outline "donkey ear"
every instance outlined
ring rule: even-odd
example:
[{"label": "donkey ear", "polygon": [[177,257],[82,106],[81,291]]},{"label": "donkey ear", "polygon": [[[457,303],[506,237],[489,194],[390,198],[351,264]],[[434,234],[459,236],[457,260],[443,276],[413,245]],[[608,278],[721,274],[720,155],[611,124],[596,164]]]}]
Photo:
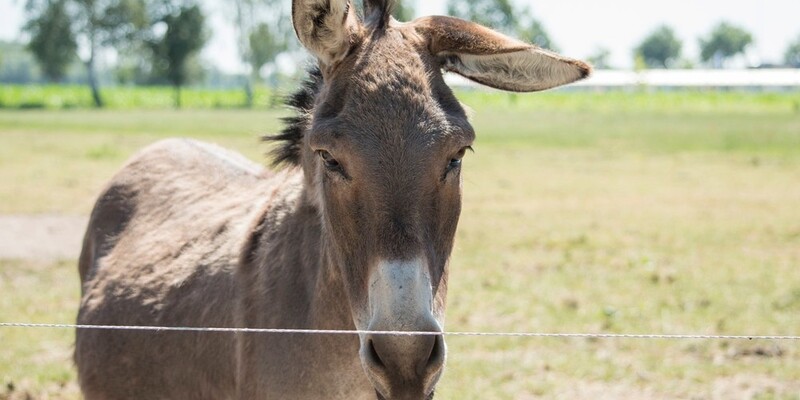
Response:
[{"label": "donkey ear", "polygon": [[591,72],[591,66],[581,61],[568,58],[532,45],[511,38],[478,24],[451,17],[435,16],[422,18],[412,22],[420,34],[427,37],[430,50],[434,55],[441,58],[445,70],[457,73],[476,82],[502,90],[521,92],[539,91],[567,84],[587,77]]},{"label": "donkey ear", "polygon": [[361,35],[361,24],[354,9],[348,0],[292,0],[292,16],[293,24],[296,34],[303,46],[319,59],[322,63],[330,66],[342,60],[348,53],[350,49],[359,39]]}]

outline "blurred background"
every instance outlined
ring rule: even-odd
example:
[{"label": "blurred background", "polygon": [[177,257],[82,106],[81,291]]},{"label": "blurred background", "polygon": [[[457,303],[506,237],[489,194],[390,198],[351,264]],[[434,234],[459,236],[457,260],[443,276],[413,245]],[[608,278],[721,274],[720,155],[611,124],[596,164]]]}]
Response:
[{"label": "blurred background", "polygon": [[[434,13],[460,16],[595,65],[596,73],[586,81],[544,93],[510,94],[481,88],[454,76],[447,77],[460,100],[470,108],[477,135],[474,152],[464,159],[464,204],[451,263],[447,331],[764,335],[800,335],[800,3],[796,0],[742,1],[689,1],[437,0],[402,3],[395,11],[400,21]],[[0,0],[0,322],[73,323],[80,296],[76,262],[87,217],[101,188],[135,151],[165,137],[183,136],[218,143],[268,165],[268,146],[259,136],[277,132],[287,113],[280,100],[295,88],[311,60],[299,47],[291,28],[288,0]],[[448,362],[437,399],[800,399],[800,346],[793,341],[496,338],[448,337]],[[0,330],[0,399],[80,399],[71,359],[73,330],[4,328]]]},{"label": "blurred background", "polygon": [[[0,6],[0,81],[5,86],[0,101],[4,107],[20,107],[149,106],[164,99],[151,89],[147,95],[126,90],[124,96],[119,93],[119,88],[144,87],[152,89],[170,86],[175,90],[173,102],[180,106],[177,90],[183,87],[223,90],[241,89],[242,96],[192,92],[219,107],[251,106],[256,103],[274,106],[276,99],[268,94],[295,81],[307,59],[299,48],[290,24],[290,2],[283,0],[3,0]],[[613,88],[646,85],[656,87],[743,87],[751,89],[785,89],[800,86],[800,27],[795,16],[800,15],[800,3],[789,0],[776,0],[765,3],[712,0],[699,3],[686,0],[646,3],[633,0],[618,0],[607,3],[512,0],[439,0],[400,3],[394,13],[403,22],[422,15],[448,14],[479,22],[508,34],[570,56],[588,60],[600,71],[582,87]],[[91,91],[89,100],[76,86],[88,85]],[[43,90],[30,91],[16,85],[34,85]],[[199,102],[189,96],[188,105]]]}]

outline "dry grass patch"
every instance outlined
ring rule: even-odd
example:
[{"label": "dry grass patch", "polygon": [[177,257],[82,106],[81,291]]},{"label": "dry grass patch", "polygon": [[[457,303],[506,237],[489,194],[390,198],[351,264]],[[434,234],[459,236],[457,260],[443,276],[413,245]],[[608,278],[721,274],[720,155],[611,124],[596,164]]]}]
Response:
[{"label": "dry grass patch", "polygon": [[[647,97],[620,95],[559,95],[502,104],[476,105],[477,152],[464,159],[464,209],[451,266],[447,329],[453,331],[506,331],[800,335],[800,116],[789,106],[797,97],[700,94]],[[616,340],[450,337],[448,366],[437,398],[452,399],[799,399],[800,347],[794,342],[695,340]],[[258,135],[276,130],[278,113],[254,111],[184,112],[148,111],[0,113],[0,213],[57,212],[87,213],[99,189],[132,152],[164,136],[188,136],[219,143],[257,159],[267,150],[257,142]],[[79,295],[74,262],[0,261],[0,319],[39,322],[73,322]],[[14,382],[16,394],[27,390],[36,397],[74,396],[74,373],[70,359],[73,331],[4,329],[0,331],[0,384]]]},{"label": "dry grass patch", "polygon": [[[75,399],[79,397],[72,362],[73,330],[64,329],[0,328],[0,395],[0,399]],[[72,261],[57,262],[10,260],[0,260],[0,315],[0,322],[63,323],[74,323],[79,299],[79,286],[76,263]]]}]

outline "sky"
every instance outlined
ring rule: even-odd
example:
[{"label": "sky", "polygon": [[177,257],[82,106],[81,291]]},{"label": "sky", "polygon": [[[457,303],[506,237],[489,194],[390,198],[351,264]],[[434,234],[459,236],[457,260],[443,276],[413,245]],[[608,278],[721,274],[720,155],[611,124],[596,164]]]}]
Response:
[{"label": "sky", "polygon": [[[800,0],[625,0],[516,0],[520,4],[528,5],[547,30],[563,55],[575,58],[584,58],[594,54],[599,47],[611,50],[611,65],[618,68],[630,68],[632,64],[632,49],[654,28],[662,24],[670,25],[684,44],[683,56],[696,60],[699,54],[698,37],[707,35],[715,24],[723,20],[742,26],[753,34],[755,42],[746,56],[751,64],[779,62],[789,42],[800,36]],[[228,22],[231,7],[224,4],[225,0],[203,0],[213,32],[210,42],[203,53],[203,58],[228,72],[236,72],[242,67],[238,64],[233,30]],[[24,0],[0,0],[0,40],[12,40],[21,38],[20,28],[24,23]],[[444,0],[417,0],[417,15],[445,14]]]}]

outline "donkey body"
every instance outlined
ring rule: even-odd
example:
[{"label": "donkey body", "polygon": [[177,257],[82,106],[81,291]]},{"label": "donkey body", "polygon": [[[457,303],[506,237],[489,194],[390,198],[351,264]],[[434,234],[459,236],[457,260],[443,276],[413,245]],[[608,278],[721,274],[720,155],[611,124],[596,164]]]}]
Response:
[{"label": "donkey body", "polygon": [[[304,206],[301,175],[290,171],[272,175],[251,163],[209,144],[173,139],[154,144],[137,154],[112,181],[98,201],[87,232],[80,264],[84,294],[79,317],[80,323],[212,327],[239,326],[354,329],[342,288],[326,275],[319,256],[319,219],[314,210]],[[237,376],[270,376],[269,381],[254,378],[239,398],[253,398],[256,393],[279,398],[362,398],[375,395],[358,360],[358,338],[350,336],[236,335],[221,333],[150,332],[79,330],[75,351],[85,398],[222,399],[235,397]],[[249,246],[245,262],[263,263],[258,269],[243,270],[239,261],[244,246]],[[241,347],[243,364],[237,365],[237,341]],[[240,309],[237,301],[249,305]]]},{"label": "donkey body", "polygon": [[[565,84],[586,76],[590,67],[504,36],[475,24],[447,17],[430,17],[402,24],[390,18],[390,2],[365,1],[364,18],[359,18],[347,2],[339,0],[294,0],[293,21],[299,40],[319,59],[319,68],[290,102],[299,112],[279,136],[275,160],[291,165],[280,172],[269,172],[236,154],[205,143],[176,139],[159,142],[141,151],[112,179],[94,206],[79,264],[83,295],[77,322],[84,324],[219,327],[443,331],[448,262],[461,206],[460,162],[475,136],[461,107],[443,81],[441,69],[453,71],[481,83],[506,90],[533,91]],[[266,398],[327,399],[429,399],[444,367],[446,352],[443,336],[252,334],[78,330],[75,352],[81,387],[87,399],[243,399]]]}]

